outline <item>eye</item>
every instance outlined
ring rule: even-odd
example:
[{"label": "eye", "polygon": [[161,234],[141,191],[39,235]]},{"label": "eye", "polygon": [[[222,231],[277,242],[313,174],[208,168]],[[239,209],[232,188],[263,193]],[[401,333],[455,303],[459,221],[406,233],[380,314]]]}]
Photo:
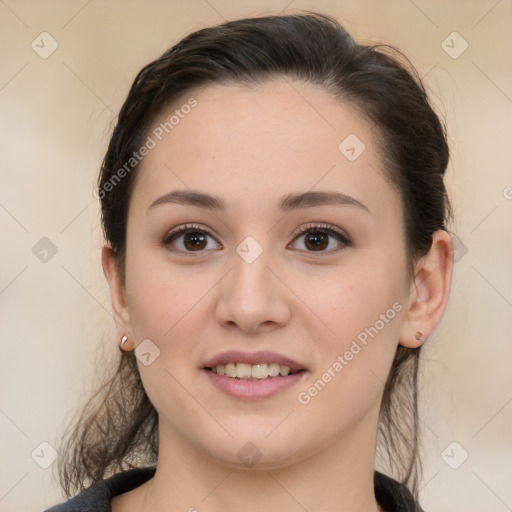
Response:
[{"label": "eye", "polygon": [[169,250],[182,253],[201,252],[214,249],[219,247],[218,243],[209,244],[209,239],[214,240],[209,230],[198,225],[192,224],[187,224],[187,225],[176,227],[167,233],[162,241],[162,246],[173,246],[178,248],[169,247]]},{"label": "eye", "polygon": [[[294,241],[301,238],[305,239],[298,249],[308,252],[312,252],[329,253],[338,252],[348,247],[353,245],[348,236],[333,226],[326,224],[309,224],[294,233]],[[185,254],[190,253],[199,253],[209,250],[214,250],[222,247],[216,242],[208,229],[196,224],[186,224],[188,225],[178,226],[167,233],[162,241],[162,246],[168,247],[173,252]],[[213,243],[209,243],[209,239],[213,240]]]},{"label": "eye", "polygon": [[[325,252],[329,253],[341,251],[347,247],[352,246],[352,243],[348,236],[333,226],[326,224],[309,224],[294,234],[294,241],[302,237],[304,240],[301,245],[300,249],[309,252]],[[334,243],[332,241],[332,239],[336,239]]]}]

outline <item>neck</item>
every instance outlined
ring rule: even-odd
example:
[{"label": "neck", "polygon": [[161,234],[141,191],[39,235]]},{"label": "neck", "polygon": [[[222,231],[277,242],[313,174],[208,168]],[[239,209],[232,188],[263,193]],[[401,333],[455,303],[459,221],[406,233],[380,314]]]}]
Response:
[{"label": "neck", "polygon": [[158,466],[146,500],[145,510],[169,512],[207,510],[211,512],[229,512],[242,509],[246,512],[260,512],[263,504],[265,509],[285,510],[301,512],[321,510],[327,512],[341,511],[362,512],[377,512],[381,510],[374,497],[373,472],[375,445],[375,433],[362,431],[360,427],[318,453],[292,464],[257,469],[257,465],[251,468],[242,468],[221,462],[216,458],[205,457],[204,450],[183,443],[183,439],[166,430],[161,421]]}]

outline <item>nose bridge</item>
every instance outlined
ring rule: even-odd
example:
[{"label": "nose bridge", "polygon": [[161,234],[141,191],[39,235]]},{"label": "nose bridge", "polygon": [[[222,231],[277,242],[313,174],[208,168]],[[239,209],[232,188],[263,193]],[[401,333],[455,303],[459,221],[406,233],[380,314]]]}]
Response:
[{"label": "nose bridge", "polygon": [[273,268],[272,251],[265,248],[252,237],[248,237],[237,246],[232,257],[232,269],[221,284],[221,293],[219,298],[218,319],[223,322],[233,322],[243,329],[254,330],[261,324],[285,322],[289,316],[289,311],[284,291],[275,277],[268,267]]},{"label": "nose bridge", "polygon": [[240,244],[236,249],[236,253],[233,257],[234,270],[232,278],[236,286],[242,289],[252,290],[252,292],[261,291],[268,285],[268,277],[269,271],[267,267],[271,264],[270,252],[268,249],[264,250],[262,246],[255,247],[254,242],[248,241]]}]

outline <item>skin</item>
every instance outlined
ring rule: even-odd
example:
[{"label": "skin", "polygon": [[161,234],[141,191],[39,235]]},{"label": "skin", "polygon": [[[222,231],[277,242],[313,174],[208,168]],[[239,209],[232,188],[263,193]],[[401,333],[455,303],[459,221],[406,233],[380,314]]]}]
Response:
[{"label": "skin", "polygon": [[[112,500],[113,512],[141,512],[148,486],[152,483],[144,509],[159,512],[194,510],[255,512],[264,509],[295,511],[378,511],[373,489],[374,451],[379,408],[384,385],[398,344],[416,348],[432,333],[444,313],[452,275],[451,242],[446,231],[435,232],[431,251],[417,262],[413,279],[407,277],[402,205],[397,191],[385,179],[374,128],[353,110],[316,86],[277,79],[259,86],[212,85],[191,95],[199,103],[145,158],[139,167],[128,213],[125,283],[116,274],[114,254],[107,244],[102,250],[102,265],[111,289],[112,305],[118,325],[118,336],[128,335],[127,350],[149,338],[160,350],[160,356],[149,366],[138,363],[144,387],[159,415],[160,447],[158,467],[153,480]],[[208,358],[229,349],[278,351],[308,366],[299,383],[272,397],[255,401],[230,398],[214,387],[200,368]],[[301,404],[296,396],[319,380],[363,329],[373,325],[397,301],[403,308],[308,404]],[[312,190],[335,190],[356,198],[371,211],[353,206],[324,205],[283,213],[275,207],[282,195]],[[214,212],[195,206],[164,204],[147,210],[152,201],[175,189],[192,189],[222,197],[228,204],[226,212]],[[294,238],[294,231],[310,223],[326,223],[350,235],[353,246],[345,246],[331,236],[327,248],[316,251],[306,244],[307,234]],[[160,243],[170,229],[190,222],[211,230],[206,249],[186,255],[183,235],[166,247]],[[337,149],[348,134],[356,134],[367,148],[353,163]],[[249,265],[234,249],[249,235],[261,245],[263,253]],[[247,442],[254,443],[263,457],[248,469],[236,455]],[[162,122],[180,105],[175,105],[154,123]],[[421,341],[414,339],[418,330],[424,333]]]}]

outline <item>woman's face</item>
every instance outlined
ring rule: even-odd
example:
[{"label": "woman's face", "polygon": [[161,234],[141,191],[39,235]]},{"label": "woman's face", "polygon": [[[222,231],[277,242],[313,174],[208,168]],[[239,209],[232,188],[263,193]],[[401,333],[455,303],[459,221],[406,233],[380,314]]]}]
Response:
[{"label": "woman's face", "polygon": [[[278,467],[319,453],[373,438],[384,384],[395,353],[410,291],[407,279],[401,203],[397,193],[386,180],[373,129],[352,110],[315,86],[277,80],[256,87],[214,85],[184,98],[156,120],[148,135],[148,153],[140,164],[128,212],[125,293],[130,334],[138,347],[138,363],[144,387],[160,418],[160,446],[181,446],[232,465],[259,463],[263,467]],[[281,370],[283,365],[299,371],[296,375],[267,377]]]}]

